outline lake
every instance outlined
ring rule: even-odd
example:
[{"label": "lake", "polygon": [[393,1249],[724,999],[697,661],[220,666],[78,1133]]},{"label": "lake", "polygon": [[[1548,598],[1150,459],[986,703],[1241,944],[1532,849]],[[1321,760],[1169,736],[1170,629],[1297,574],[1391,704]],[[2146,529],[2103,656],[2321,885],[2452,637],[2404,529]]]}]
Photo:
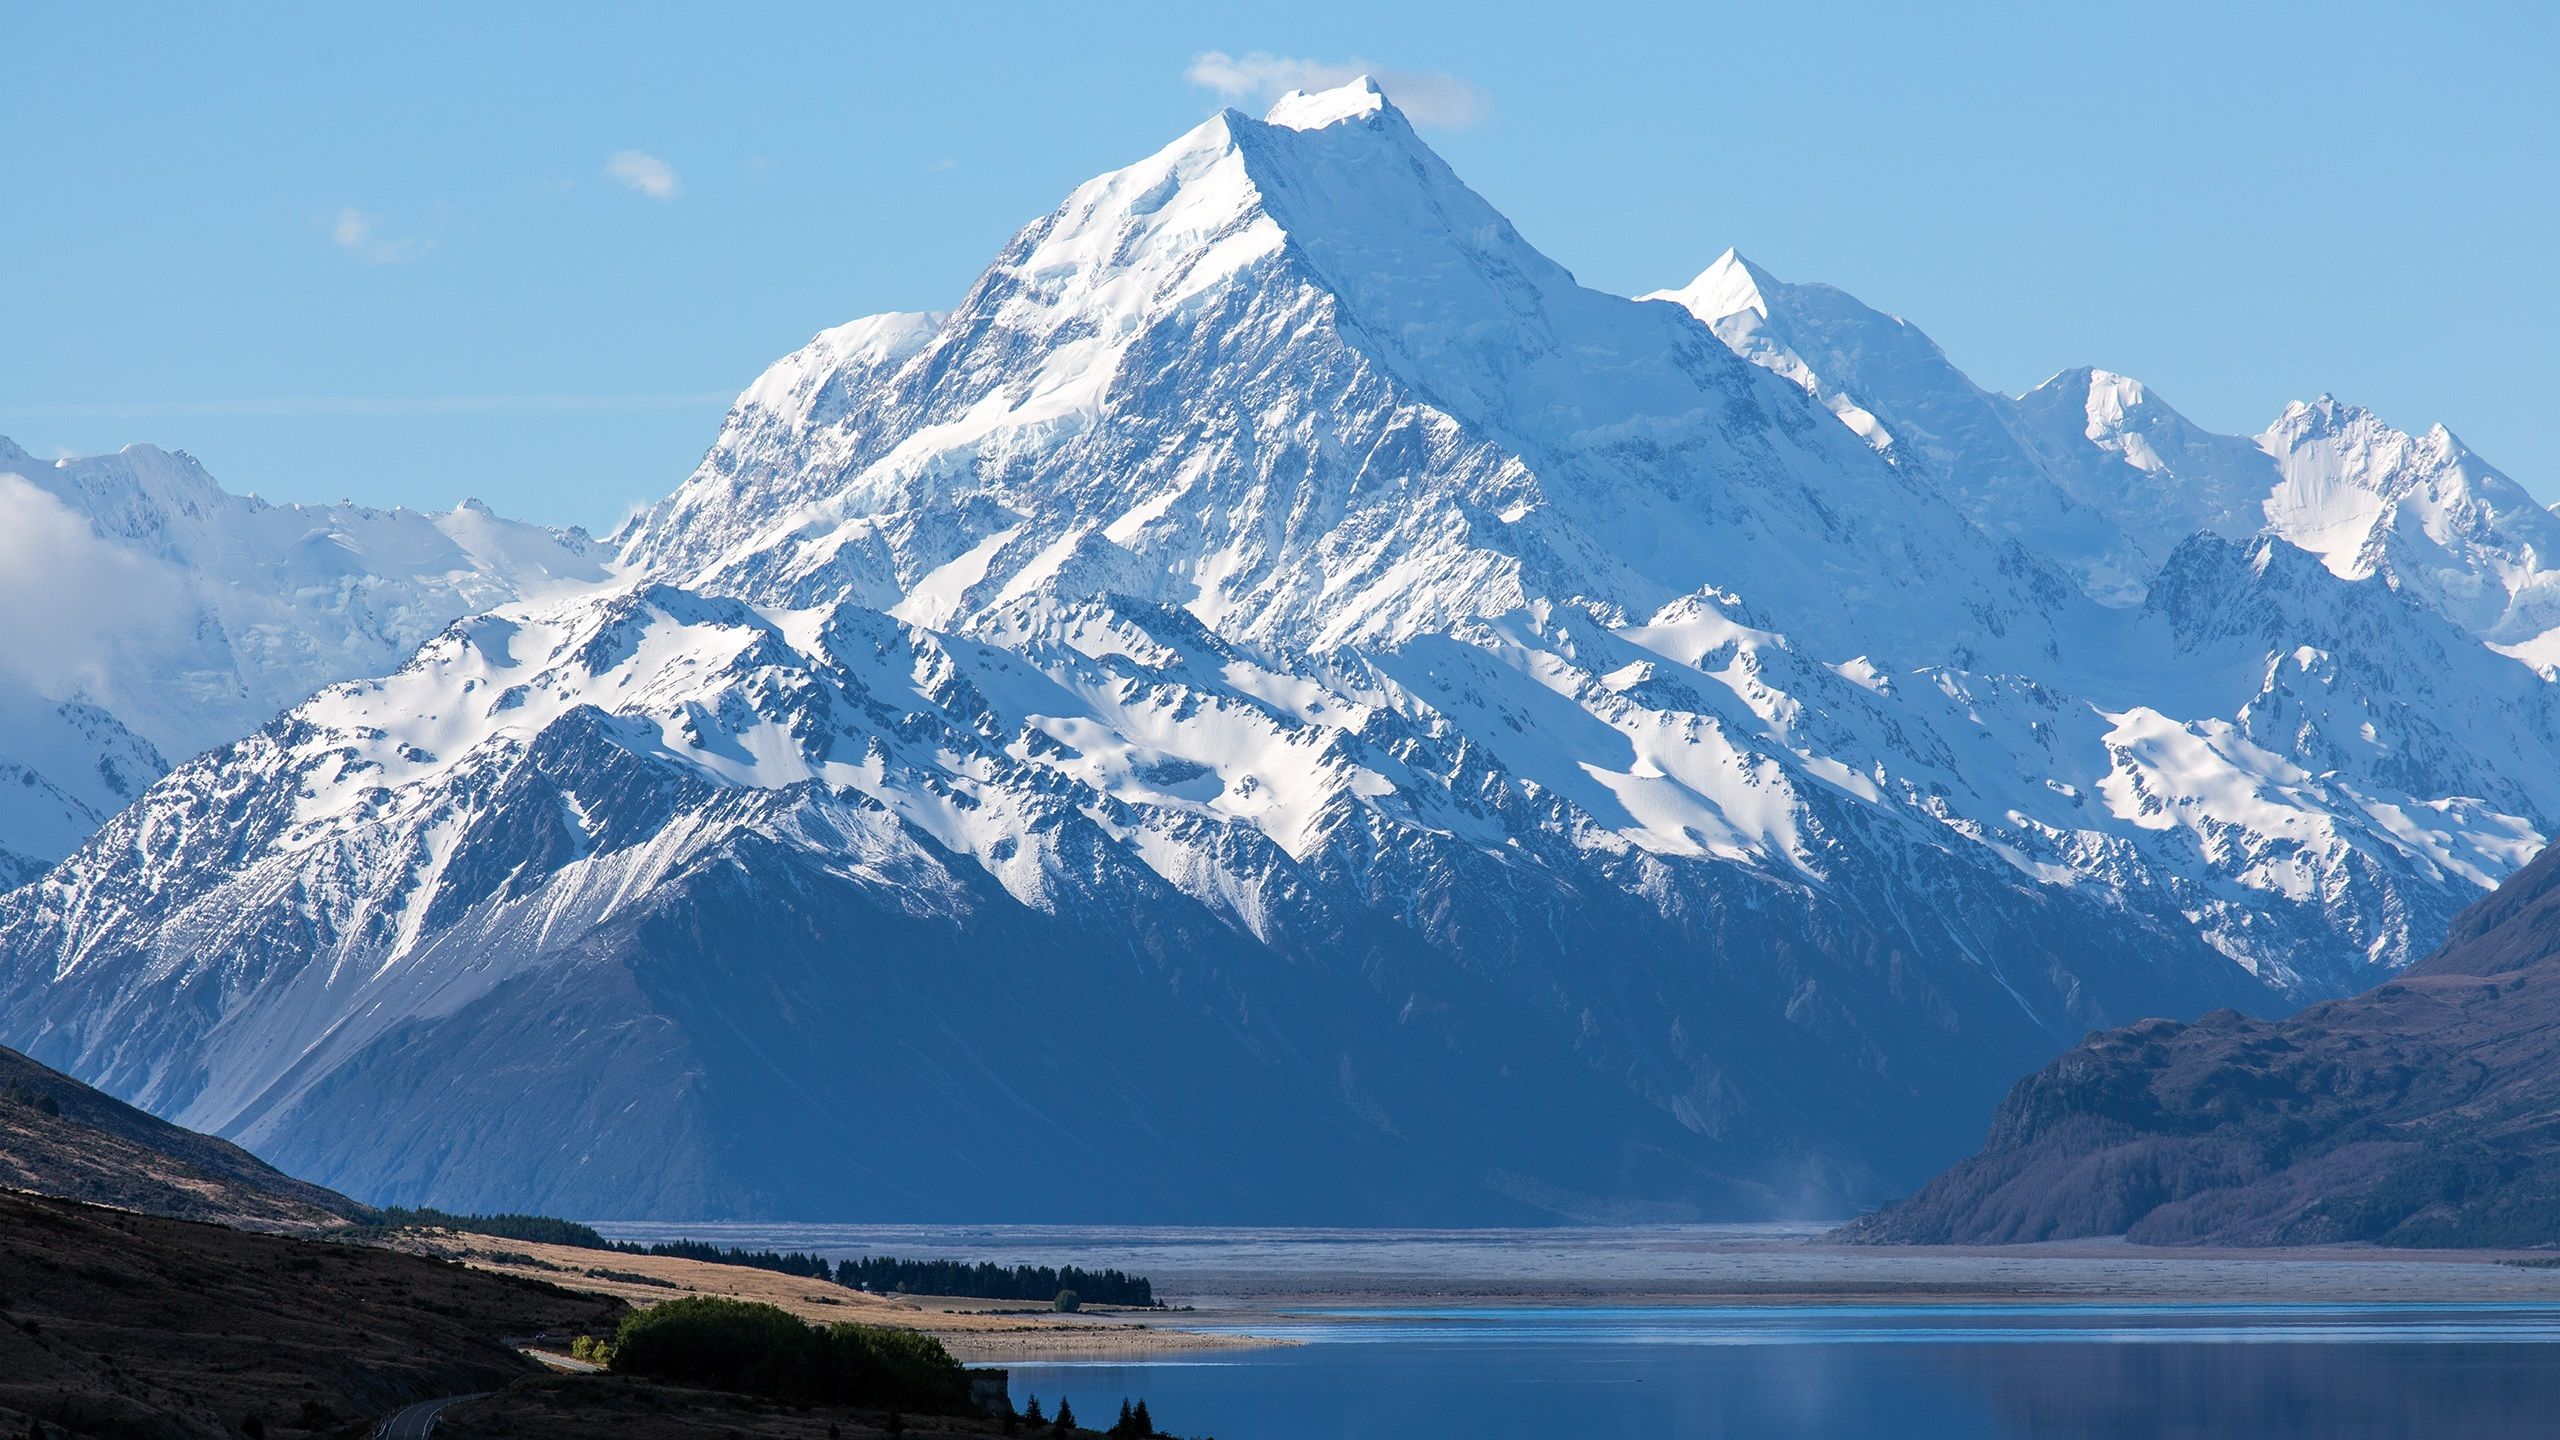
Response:
[{"label": "lake", "polygon": [[1201,1305],[1155,1323],[1287,1338],[1289,1347],[1009,1366],[1015,1399],[1071,1400],[1082,1422],[1107,1426],[1123,1398],[1144,1397],[1169,1433],[1229,1440],[1617,1440],[2136,1440],[2485,1440],[2560,1434],[2560,1271],[2504,1265],[2487,1256],[2421,1256],[2394,1252],[2178,1253],[2108,1243],[1993,1251],[1890,1250],[1823,1245],[1817,1227],[1634,1227],[1499,1231],[1214,1230],[1087,1227],[611,1224],[599,1228],[629,1240],[692,1235],[727,1245],[1126,1268],[1155,1278],[1161,1294]]},{"label": "lake", "polygon": [[2086,1306],[1711,1307],[1438,1309],[1306,1314],[1260,1328],[1306,1342],[1290,1348],[1139,1362],[1013,1366],[1013,1392],[1051,1409],[1068,1397],[1086,1423],[1108,1422],[1124,1397],[1146,1396],[1156,1422],[1175,1433],[1231,1440],[1381,1440],[1444,1435],[1490,1440],[1558,1440],[1562,1437],[1729,1437],[1733,1440],[2044,1440],[2048,1437],[2177,1437],[2181,1440],[2398,1440],[2402,1437],[2516,1437],[2560,1434],[2560,1308],[2413,1306]]}]

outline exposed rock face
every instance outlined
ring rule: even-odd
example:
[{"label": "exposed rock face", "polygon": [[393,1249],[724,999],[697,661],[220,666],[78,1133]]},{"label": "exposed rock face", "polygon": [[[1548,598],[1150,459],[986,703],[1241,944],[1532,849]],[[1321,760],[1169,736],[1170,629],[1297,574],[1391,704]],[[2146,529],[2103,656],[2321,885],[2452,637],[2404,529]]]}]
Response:
[{"label": "exposed rock face", "polygon": [[2160,1019],[2097,1035],[2017,1086],[2000,1110],[1985,1148],[1901,1203],[1848,1227],[1850,1237],[1882,1243],[1992,1243],[2122,1234],[2142,1243],[2297,1244],[2368,1240],[2397,1245],[2541,1245],[2560,1240],[2560,850],[2543,856],[2458,919],[2444,948],[2394,981],[2272,1023],[2222,1011],[2187,1025]]}]

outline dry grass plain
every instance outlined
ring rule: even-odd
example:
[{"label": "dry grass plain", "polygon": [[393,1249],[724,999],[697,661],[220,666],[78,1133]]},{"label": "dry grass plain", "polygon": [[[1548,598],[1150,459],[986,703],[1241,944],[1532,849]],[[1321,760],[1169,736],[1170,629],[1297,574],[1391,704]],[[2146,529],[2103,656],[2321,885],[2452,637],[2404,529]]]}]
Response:
[{"label": "dry grass plain", "polygon": [[812,1323],[852,1322],[930,1333],[965,1362],[981,1363],[1252,1347],[1272,1342],[1163,1326],[1160,1312],[1094,1310],[1072,1315],[1014,1313],[964,1298],[877,1296],[806,1277],[671,1257],[639,1256],[441,1231],[406,1233],[395,1243],[404,1250],[462,1262],[476,1269],[541,1281],[642,1306],[690,1295],[711,1295],[770,1303]]}]

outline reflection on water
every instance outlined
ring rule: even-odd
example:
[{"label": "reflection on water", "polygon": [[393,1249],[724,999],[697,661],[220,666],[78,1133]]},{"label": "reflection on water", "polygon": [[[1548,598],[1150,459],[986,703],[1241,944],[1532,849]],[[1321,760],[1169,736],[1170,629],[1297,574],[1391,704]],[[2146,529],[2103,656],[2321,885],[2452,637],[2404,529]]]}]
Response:
[{"label": "reflection on water", "polygon": [[1014,1367],[1014,1394],[1072,1398],[1080,1415],[1112,1415],[1122,1397],[1146,1396],[1160,1425],[1226,1440],[1367,1440],[1452,1434],[1498,1440],[1564,1437],[1728,1437],[1732,1440],[2024,1440],[2180,1437],[2184,1440],[2413,1440],[2417,1437],[2560,1434],[2560,1311],[2497,1306],[2329,1307],[1930,1306],[1325,1312],[1270,1325],[1308,1343],[1205,1360]]}]

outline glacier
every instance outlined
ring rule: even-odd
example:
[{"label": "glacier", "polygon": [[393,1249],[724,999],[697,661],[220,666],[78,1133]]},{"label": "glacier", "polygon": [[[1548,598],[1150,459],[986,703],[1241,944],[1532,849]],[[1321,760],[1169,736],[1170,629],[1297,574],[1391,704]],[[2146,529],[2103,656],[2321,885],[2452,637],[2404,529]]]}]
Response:
[{"label": "glacier", "polygon": [[2560,813],[2545,511],[2441,430],[2413,438],[2325,397],[2252,438],[2208,434],[2130,378],[2075,370],[2020,398],[1979,390],[1915,326],[1727,254],[1687,288],[1634,299],[1584,288],[1457,178],[1372,84],[1212,118],[1025,227],[948,312],[878,315],[823,332],[744,391],[696,472],[545,588],[489,598],[385,673],[341,680],[169,773],[0,909],[0,1040],[324,1183],[379,1200],[615,1217],[1408,1223],[1832,1214],[1900,1192],[1969,1149],[2006,1086],[2096,1025],[2231,1006],[2270,1013],[2360,987],[2431,947],[2454,912],[2538,851]]}]

